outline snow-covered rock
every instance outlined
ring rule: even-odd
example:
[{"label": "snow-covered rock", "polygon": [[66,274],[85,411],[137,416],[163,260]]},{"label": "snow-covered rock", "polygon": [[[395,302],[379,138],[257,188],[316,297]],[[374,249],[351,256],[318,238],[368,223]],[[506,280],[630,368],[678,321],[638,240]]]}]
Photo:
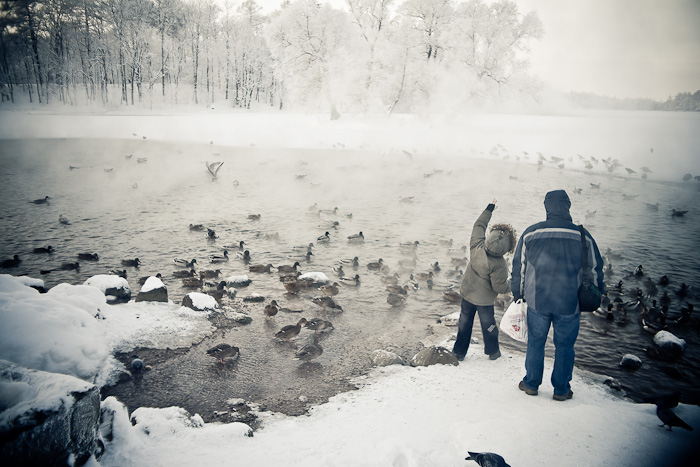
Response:
[{"label": "snow-covered rock", "polygon": [[634,355],[630,354],[625,354],[622,358],[619,364],[621,368],[632,370],[636,370],[640,368],[642,364],[642,362],[640,358]]},{"label": "snow-covered rock", "polygon": [[443,316],[438,319],[438,322],[447,326],[457,326],[461,312],[462,311],[457,311],[450,314]]},{"label": "snow-covered rock", "polygon": [[107,298],[110,303],[123,303],[128,302],[131,298],[131,290],[126,279],[116,275],[107,274],[105,275],[96,275],[91,277],[85,281],[84,285],[98,288]]},{"label": "snow-covered rock", "polygon": [[679,338],[670,332],[661,330],[654,337],[654,342],[656,346],[658,346],[661,356],[668,358],[677,358],[683,355],[686,345],[686,341]]},{"label": "snow-covered rock", "polygon": [[135,299],[135,302],[146,301],[168,302],[168,297],[167,288],[160,279],[154,276],[150,276],[145,282]]},{"label": "snow-covered rock", "polygon": [[398,355],[392,352],[380,349],[379,349],[372,352],[370,356],[372,363],[376,366],[403,365],[405,364],[404,360]]},{"label": "snow-covered rock", "polygon": [[322,285],[329,284],[330,281],[326,275],[322,272],[309,272],[298,276],[297,280],[302,282],[308,287],[319,287]]},{"label": "snow-covered rock", "polygon": [[262,295],[258,293],[251,293],[251,294],[243,298],[244,303],[245,302],[253,302],[257,303],[265,301],[265,297]]},{"label": "snow-covered rock", "polygon": [[23,368],[5,360],[0,361],[0,455],[4,465],[55,465],[67,462],[69,458],[75,459],[75,464],[82,464],[92,456],[98,456],[102,453],[98,441],[98,425],[100,414],[100,391],[96,386],[74,377]]},{"label": "snow-covered rock", "polygon": [[459,363],[455,355],[446,348],[437,346],[430,346],[417,353],[411,360],[411,366],[428,366],[436,364],[445,364],[458,365]]},{"label": "snow-covered rock", "polygon": [[211,296],[207,294],[196,292],[189,293],[183,298],[182,303],[183,306],[190,308],[196,311],[212,311],[218,309],[218,304],[215,299]]},{"label": "snow-covered rock", "polygon": [[237,275],[229,276],[226,280],[226,285],[229,287],[245,287],[249,285],[253,281],[247,276],[249,275]]}]

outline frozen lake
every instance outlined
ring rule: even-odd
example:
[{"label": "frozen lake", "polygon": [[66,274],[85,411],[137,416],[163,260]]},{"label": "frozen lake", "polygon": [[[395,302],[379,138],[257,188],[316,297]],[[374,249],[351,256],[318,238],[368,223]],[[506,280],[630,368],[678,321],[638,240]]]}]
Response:
[{"label": "frozen lake", "polygon": [[[138,277],[161,272],[171,299],[178,303],[187,291],[173,275],[173,258],[197,258],[200,269],[221,269],[223,277],[248,273],[254,282],[226,305],[246,310],[253,318],[252,324],[220,330],[202,343],[163,360],[139,381],[124,383],[109,391],[130,407],[179,405],[208,419],[235,396],[264,404],[268,409],[295,414],[351,386],[348,381],[370,369],[369,353],[376,349],[388,349],[408,359],[424,344],[449,333],[435,320],[459,308],[442,298],[452,257],[463,257],[443,244],[453,238],[453,250],[467,244],[474,220],[493,197],[500,203],[492,221],[512,223],[518,232],[544,218],[543,195],[551,189],[565,188],[571,197],[574,222],[583,222],[595,237],[602,252],[610,248],[613,271],[607,282],[623,280],[640,264],[654,283],[665,273],[670,277],[671,317],[678,316],[684,304],[674,294],[682,282],[700,289],[698,181],[682,181],[683,174],[700,175],[696,156],[700,123],[696,115],[653,113],[614,113],[551,117],[493,116],[446,122],[399,121],[388,128],[356,121],[333,123],[311,118],[284,121],[279,115],[126,116],[63,116],[3,112],[0,154],[2,195],[0,257],[21,256],[20,266],[7,272],[43,278],[50,287],[60,282],[83,283],[88,277],[122,267],[119,260],[138,257],[142,267],[128,269],[130,287],[138,292]],[[641,351],[653,341],[630,312],[625,326],[585,314],[576,348],[578,366],[618,378],[631,394],[641,396],[649,389],[696,388],[700,372],[697,329],[671,328],[688,342],[688,351],[679,362],[657,362]],[[360,274],[360,288],[344,287],[336,298],[344,313],[325,312],[310,301],[315,290],[289,297],[276,274],[250,273],[231,249],[231,261],[209,266],[207,257],[243,240],[252,257],[251,264],[290,264],[300,259],[302,272],[319,271],[336,280],[332,270],[340,259],[359,257],[357,272],[346,266],[346,275]],[[309,366],[293,360],[293,346],[274,343],[274,332],[300,318],[325,317],[336,329],[321,340],[325,352]],[[406,283],[411,272],[427,272],[436,261],[442,268],[431,291],[422,283],[401,308],[390,307],[381,275],[365,265],[380,258]],[[222,341],[242,349],[238,367],[222,372],[204,351]],[[254,291],[302,313],[263,318],[263,304],[242,304],[241,298]],[[84,252],[98,252],[99,262],[81,262],[80,271],[57,271],[41,276],[38,271],[55,268]],[[633,352],[645,361],[641,370],[631,374],[617,369],[621,356]],[[293,247],[314,242],[312,262],[304,262]],[[202,224],[216,231],[218,240],[188,229],[189,224]],[[225,162],[214,181],[205,168],[205,162]],[[609,156],[623,165],[610,174],[601,161]],[[53,255],[32,254],[34,248],[49,245],[56,249]],[[347,237],[362,231],[366,241],[361,244],[348,243]],[[315,239],[329,230],[331,242],[320,246]],[[415,255],[399,245],[419,240]],[[51,196],[48,205],[33,205],[30,200]],[[671,209],[689,210],[684,217],[671,217]],[[503,335],[501,345],[522,349]],[[311,333],[304,329],[297,340],[300,346]],[[643,165],[653,170],[645,180],[640,177]],[[625,280],[626,292],[642,285]],[[415,259],[415,266],[399,266],[406,259]],[[70,220],[70,226],[58,223],[61,214]],[[249,214],[261,214],[260,221],[249,220]],[[482,341],[477,325],[473,336]],[[645,205],[658,203],[658,211]]]}]

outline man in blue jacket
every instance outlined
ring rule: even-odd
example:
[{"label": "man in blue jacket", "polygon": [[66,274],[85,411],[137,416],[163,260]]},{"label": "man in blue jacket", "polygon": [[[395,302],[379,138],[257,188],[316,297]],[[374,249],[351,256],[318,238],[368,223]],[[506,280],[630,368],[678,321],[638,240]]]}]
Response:
[{"label": "man in blue jacket", "polygon": [[[545,195],[546,220],[528,227],[521,236],[514,254],[511,282],[511,289],[515,300],[522,298],[527,302],[528,343],[525,366],[527,374],[518,387],[530,395],[537,395],[542,380],[544,367],[544,349],[550,326],[554,328],[555,359],[551,380],[554,390],[554,399],[561,402],[574,396],[570,386],[574,363],[574,344],[579,333],[580,313],[578,302],[578,288],[582,281],[581,232],[573,222],[569,211],[571,203],[565,190],[554,190]],[[592,268],[599,288],[604,294],[603,262],[597,246],[590,233],[585,231],[589,258],[588,263]]]}]

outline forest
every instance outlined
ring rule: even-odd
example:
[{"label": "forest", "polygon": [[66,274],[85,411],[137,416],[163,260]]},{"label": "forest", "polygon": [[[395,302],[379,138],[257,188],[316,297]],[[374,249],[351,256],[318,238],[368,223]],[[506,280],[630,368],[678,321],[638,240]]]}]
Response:
[{"label": "forest", "polygon": [[80,105],[158,107],[178,105],[223,106],[234,108],[295,108],[351,111],[410,112],[419,109],[458,109],[509,98],[536,100],[539,83],[528,75],[529,44],[545,35],[537,12],[520,12],[515,1],[391,0],[346,0],[345,10],[308,0],[285,1],[278,9],[266,15],[254,0],[248,0],[236,5],[209,0],[0,0],[0,92],[2,102],[61,103],[72,106]]}]

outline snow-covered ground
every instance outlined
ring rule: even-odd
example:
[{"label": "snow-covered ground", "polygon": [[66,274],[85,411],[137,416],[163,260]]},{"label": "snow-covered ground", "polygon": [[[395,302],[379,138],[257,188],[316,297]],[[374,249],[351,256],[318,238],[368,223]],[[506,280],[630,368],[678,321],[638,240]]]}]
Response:
[{"label": "snow-covered ground", "polygon": [[[603,383],[601,378],[576,370],[573,383],[574,399],[564,402],[553,401],[551,385],[544,382],[537,397],[527,396],[516,387],[523,374],[524,355],[506,353],[497,361],[490,361],[475,344],[460,366],[439,365],[419,368],[394,366],[377,369],[370,375],[357,380],[358,390],[334,396],[328,403],[313,408],[307,416],[296,417],[260,412],[261,427],[251,436],[247,424],[204,423],[199,416],[174,407],[166,409],[139,408],[131,414],[113,397],[102,404],[117,411],[112,442],[107,442],[104,457],[90,464],[106,466],[266,465],[327,466],[464,466],[468,450],[500,453],[512,466],[577,465],[654,466],[671,465],[698,440],[697,434],[677,428],[672,432],[660,427],[654,405],[630,403]],[[169,304],[133,303],[109,306],[95,287],[63,284],[42,295],[22,283],[27,281],[2,274],[0,284],[0,358],[34,369],[54,372],[59,383],[66,373],[89,381],[106,381],[115,364],[108,352],[127,351],[138,345],[169,347],[186,346],[210,332],[206,315]],[[9,414],[15,404],[32,402],[32,391],[23,383],[2,383],[0,404]],[[681,404],[675,412],[692,426],[700,427],[700,407]],[[545,382],[551,370],[551,362],[546,362]],[[61,402],[60,394],[52,400]]]}]

